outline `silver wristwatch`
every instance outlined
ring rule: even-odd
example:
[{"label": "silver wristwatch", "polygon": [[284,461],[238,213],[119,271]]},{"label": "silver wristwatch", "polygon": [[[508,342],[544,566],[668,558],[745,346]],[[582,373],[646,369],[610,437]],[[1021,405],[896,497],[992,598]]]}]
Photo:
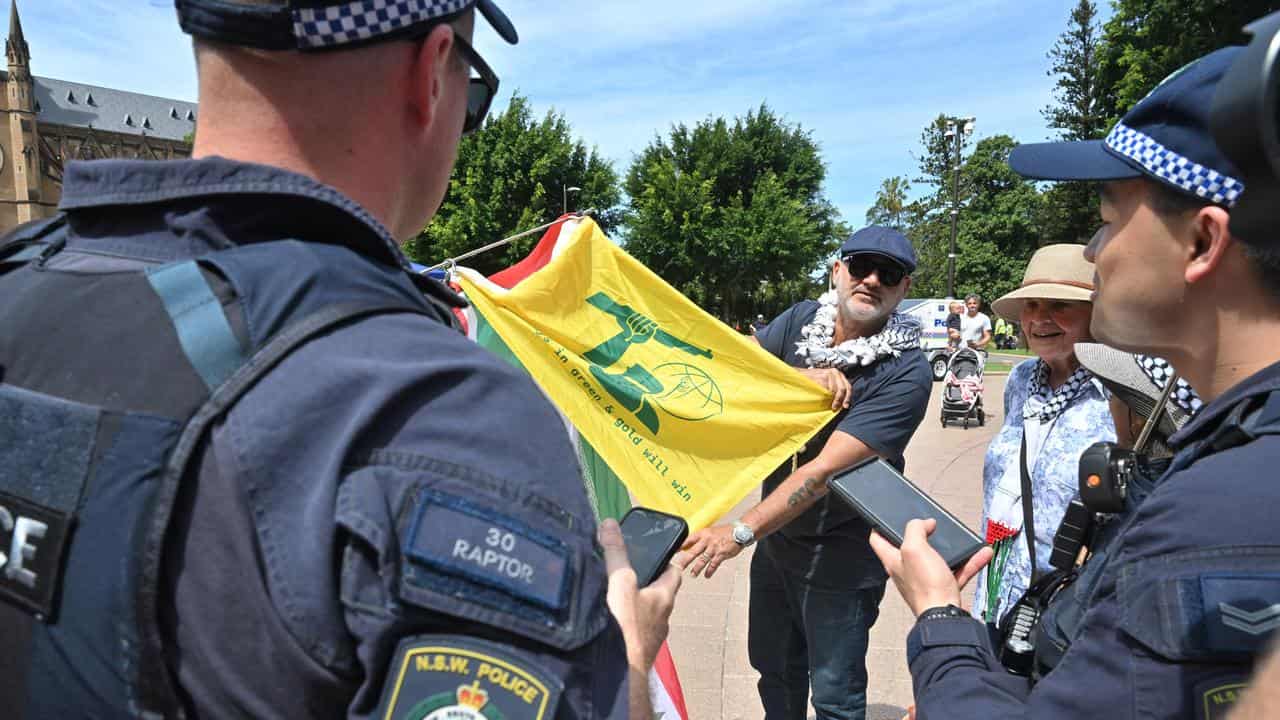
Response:
[{"label": "silver wristwatch", "polygon": [[734,541],[742,547],[746,547],[754,543],[756,539],[755,534],[752,528],[741,521],[733,522],[732,531],[732,537]]}]

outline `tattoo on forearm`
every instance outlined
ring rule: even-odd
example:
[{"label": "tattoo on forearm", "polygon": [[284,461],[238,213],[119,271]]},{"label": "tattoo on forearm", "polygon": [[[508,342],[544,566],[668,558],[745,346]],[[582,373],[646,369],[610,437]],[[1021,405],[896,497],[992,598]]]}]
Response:
[{"label": "tattoo on forearm", "polygon": [[788,506],[793,507],[818,495],[820,490],[825,486],[826,482],[823,478],[811,477],[805,480],[802,486],[795,491],[788,499]]}]

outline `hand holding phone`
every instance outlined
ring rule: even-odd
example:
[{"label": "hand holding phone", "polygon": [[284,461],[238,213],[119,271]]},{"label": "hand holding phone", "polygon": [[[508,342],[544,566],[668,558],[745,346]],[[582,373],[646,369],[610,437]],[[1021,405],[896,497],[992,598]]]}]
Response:
[{"label": "hand holding phone", "polygon": [[907,523],[914,519],[935,519],[937,524],[927,541],[945,560],[952,570],[962,568],[968,559],[985,546],[982,539],[881,458],[873,457],[834,477],[829,484],[831,491],[839,498],[853,507],[863,518],[896,547],[902,544]]},{"label": "hand holding phone", "polygon": [[622,519],[621,528],[629,560],[636,574],[639,587],[645,587],[661,575],[688,536],[688,525],[682,518],[655,510],[635,506]]}]

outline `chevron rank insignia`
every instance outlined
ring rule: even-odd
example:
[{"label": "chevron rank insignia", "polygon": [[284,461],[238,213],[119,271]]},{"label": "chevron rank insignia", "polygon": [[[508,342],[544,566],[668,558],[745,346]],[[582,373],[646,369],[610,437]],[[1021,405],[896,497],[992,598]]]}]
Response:
[{"label": "chevron rank insignia", "polygon": [[379,708],[374,717],[384,720],[551,720],[564,687],[560,680],[544,671],[534,659],[510,648],[469,637],[434,635],[407,638],[401,642],[385,679]]},{"label": "chevron rank insignia", "polygon": [[1269,636],[1280,627],[1280,574],[1205,575],[1200,578],[1202,599],[1206,623],[1206,639],[1211,650],[1236,654],[1253,654],[1263,649]]}]

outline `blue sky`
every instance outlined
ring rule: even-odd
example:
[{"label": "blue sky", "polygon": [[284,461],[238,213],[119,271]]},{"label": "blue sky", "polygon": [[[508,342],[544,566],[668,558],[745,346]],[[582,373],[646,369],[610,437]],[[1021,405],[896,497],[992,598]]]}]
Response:
[{"label": "blue sky", "polygon": [[[1006,132],[1027,143],[1050,137],[1039,110],[1052,99],[1046,52],[1063,31],[1074,0],[896,0],[743,2],[739,0],[595,0],[498,0],[521,32],[521,44],[509,48],[485,27],[478,31],[475,46],[502,78],[501,109],[515,89],[530,99],[539,114],[552,107],[565,114],[577,134],[625,171],[635,153],[674,123],[691,124],[712,115],[739,116],[765,102],[789,121],[813,132],[828,165],[827,195],[852,225],[860,224],[883,178],[915,174],[920,130],[939,113],[976,116],[978,138]],[[171,3],[161,0],[18,0],[37,75],[195,101],[196,87],[189,41],[177,28]]]}]

